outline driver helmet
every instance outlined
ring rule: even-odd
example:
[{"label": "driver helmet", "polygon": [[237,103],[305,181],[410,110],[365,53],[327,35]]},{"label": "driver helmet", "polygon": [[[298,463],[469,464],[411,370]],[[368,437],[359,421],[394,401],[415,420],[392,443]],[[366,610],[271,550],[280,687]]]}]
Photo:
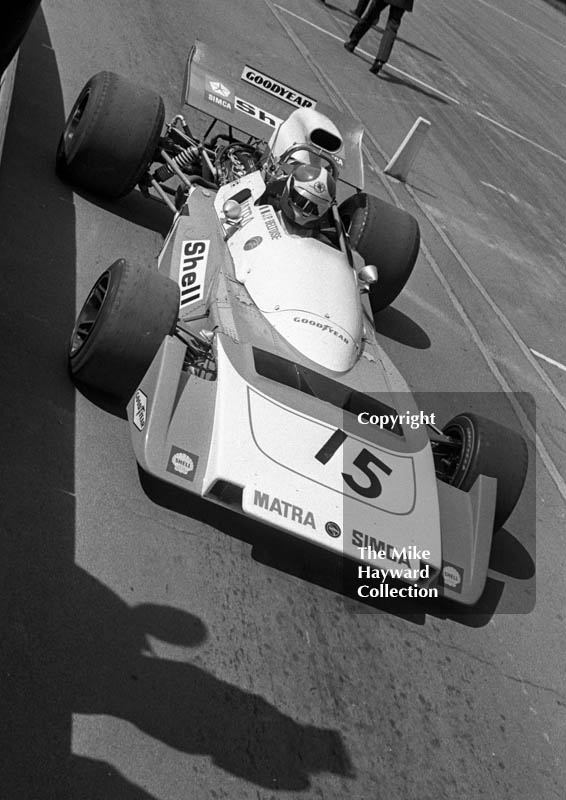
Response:
[{"label": "driver helmet", "polygon": [[336,187],[334,178],[325,167],[306,164],[301,164],[293,169],[283,189],[281,197],[281,209],[290,220],[301,226],[309,226],[319,221],[329,209],[335,197]]}]

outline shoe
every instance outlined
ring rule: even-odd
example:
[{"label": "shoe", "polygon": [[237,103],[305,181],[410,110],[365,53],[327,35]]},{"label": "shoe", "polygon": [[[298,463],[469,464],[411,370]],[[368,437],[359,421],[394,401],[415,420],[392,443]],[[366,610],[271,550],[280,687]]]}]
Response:
[{"label": "shoe", "polygon": [[372,74],[377,75],[381,70],[385,62],[381,61],[376,61],[370,68],[369,70]]},{"label": "shoe", "polygon": [[353,41],[349,40],[351,41],[344,42],[344,48],[350,52],[353,53],[356,47],[357,43]]}]

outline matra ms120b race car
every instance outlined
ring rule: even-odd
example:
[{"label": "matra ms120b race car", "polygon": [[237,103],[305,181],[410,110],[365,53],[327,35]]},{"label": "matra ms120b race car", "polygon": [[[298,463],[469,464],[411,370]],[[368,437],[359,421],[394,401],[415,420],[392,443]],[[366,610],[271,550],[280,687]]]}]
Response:
[{"label": "matra ms120b race car", "polygon": [[[414,429],[403,420],[418,412],[407,385],[378,343],[372,319],[398,296],[411,274],[419,249],[419,228],[413,216],[363,191],[362,127],[318,101],[315,90],[305,91],[255,65],[226,60],[198,41],[189,55],[183,102],[212,118],[206,132],[198,137],[181,113],[164,126],[164,105],[159,95],[106,71],[90,79],[77,99],[63,132],[56,159],[60,177],[96,195],[116,199],[138,187],[146,196],[156,193],[175,213],[155,269],[118,259],[100,276],[80,312],[70,342],[69,367],[76,382],[118,397],[126,407],[135,455],[142,470],[161,480],[348,558],[371,564],[371,548],[379,548],[382,567],[421,566],[426,552],[427,585],[437,586],[442,596],[467,605],[476,603],[485,585],[493,530],[503,525],[520,497],[527,469],[527,448],[521,435],[473,413],[461,413],[441,429],[431,424]],[[372,417],[387,420],[381,425],[361,424]],[[337,185],[347,196],[337,203]]]}]

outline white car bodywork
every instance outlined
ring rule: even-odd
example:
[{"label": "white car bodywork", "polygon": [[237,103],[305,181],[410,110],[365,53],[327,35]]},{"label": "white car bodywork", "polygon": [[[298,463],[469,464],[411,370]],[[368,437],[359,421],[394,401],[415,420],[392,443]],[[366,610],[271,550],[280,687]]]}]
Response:
[{"label": "white car bodywork", "polygon": [[[194,184],[166,239],[158,261],[159,270],[180,285],[179,335],[167,336],[127,408],[133,444],[139,466],[153,477],[334,552],[376,566],[368,558],[368,548],[385,553],[379,567],[420,569],[425,551],[430,583],[440,579],[441,594],[464,604],[476,603],[485,585],[496,495],[496,480],[481,475],[468,493],[437,480],[428,432],[405,425],[382,428],[359,424],[357,413],[367,409],[396,415],[418,412],[407,385],[377,341],[370,307],[353,264],[340,247],[296,233],[273,207],[261,201],[266,186],[260,169],[219,187],[217,191]],[[362,188],[361,128],[325,118],[318,102],[315,111],[293,113],[285,103],[248,84],[253,73],[273,95],[273,83],[256,71],[221,64],[198,42],[189,59],[185,101],[241,129],[246,123],[254,137],[268,130],[278,152],[293,146],[300,132],[312,142],[311,131],[327,129],[329,150],[345,181]],[[211,343],[209,359],[195,359],[183,337],[183,330]],[[234,220],[226,211],[235,202],[241,210]],[[308,98],[279,83],[288,96]],[[399,557],[399,551],[418,554]]]}]

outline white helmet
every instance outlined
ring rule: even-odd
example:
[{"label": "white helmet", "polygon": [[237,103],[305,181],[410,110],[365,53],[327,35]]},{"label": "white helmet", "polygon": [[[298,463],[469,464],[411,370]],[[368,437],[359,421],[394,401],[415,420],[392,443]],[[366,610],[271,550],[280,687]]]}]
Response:
[{"label": "white helmet", "polygon": [[314,224],[322,218],[329,209],[335,197],[336,187],[334,178],[325,167],[306,164],[302,164],[294,168],[286,183],[281,196],[281,209],[290,220],[302,226],[308,226]]}]

